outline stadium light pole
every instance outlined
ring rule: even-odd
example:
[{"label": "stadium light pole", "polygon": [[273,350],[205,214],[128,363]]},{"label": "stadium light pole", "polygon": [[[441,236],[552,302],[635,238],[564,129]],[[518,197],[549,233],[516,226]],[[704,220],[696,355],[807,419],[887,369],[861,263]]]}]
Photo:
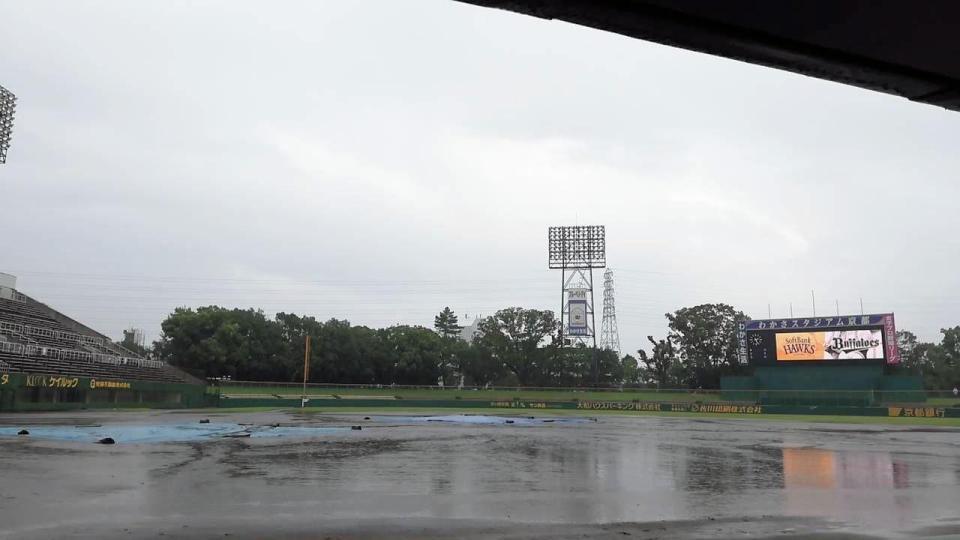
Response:
[{"label": "stadium light pole", "polygon": [[593,268],[606,268],[605,249],[605,227],[601,225],[597,226],[576,226],[553,226],[548,228],[548,268],[561,270],[560,346],[565,348],[568,335],[571,347],[579,345],[592,347],[592,358],[594,383],[598,385],[599,379],[593,285]]},{"label": "stadium light pole", "polygon": [[13,93],[1,86],[0,87],[0,165],[6,162],[7,149],[9,148],[12,134],[14,116],[17,98]]}]

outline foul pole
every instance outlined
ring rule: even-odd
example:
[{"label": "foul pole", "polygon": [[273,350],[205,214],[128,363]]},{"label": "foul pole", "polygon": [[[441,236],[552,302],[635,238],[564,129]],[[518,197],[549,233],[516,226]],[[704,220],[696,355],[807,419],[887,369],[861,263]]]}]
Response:
[{"label": "foul pole", "polygon": [[309,375],[309,365],[310,351],[311,339],[308,334],[305,338],[305,353],[304,358],[303,383],[301,401],[301,408],[304,408],[307,401],[306,394],[306,388]]}]

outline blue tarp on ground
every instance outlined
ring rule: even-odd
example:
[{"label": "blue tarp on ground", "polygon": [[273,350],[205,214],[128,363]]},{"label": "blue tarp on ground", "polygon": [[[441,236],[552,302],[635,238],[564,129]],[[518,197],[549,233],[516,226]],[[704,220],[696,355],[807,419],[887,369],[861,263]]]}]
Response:
[{"label": "blue tarp on ground", "polygon": [[55,440],[81,442],[95,442],[108,436],[118,443],[151,443],[199,441],[233,436],[268,437],[293,437],[306,438],[327,435],[349,431],[349,427],[295,427],[248,426],[232,423],[217,423],[201,424],[177,424],[131,425],[126,424],[95,426],[34,426],[0,427],[0,437],[18,437],[17,433],[22,429],[29,431],[29,437]]}]

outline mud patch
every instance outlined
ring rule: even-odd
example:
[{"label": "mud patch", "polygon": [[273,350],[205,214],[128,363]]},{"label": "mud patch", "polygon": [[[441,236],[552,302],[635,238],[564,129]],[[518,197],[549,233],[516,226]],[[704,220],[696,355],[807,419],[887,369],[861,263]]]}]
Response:
[{"label": "mud patch", "polygon": [[951,524],[947,525],[935,525],[923,527],[906,533],[914,537],[946,537],[954,538],[960,536],[960,524]]},{"label": "mud patch", "polygon": [[589,424],[596,422],[592,419],[575,417],[556,417],[504,416],[476,415],[465,414],[459,415],[411,416],[390,415],[386,416],[372,416],[373,421],[392,424],[428,424],[432,423],[470,425],[504,425],[523,426]]},{"label": "mud patch", "polygon": [[[336,467],[339,461],[363,458],[379,454],[399,451],[403,448],[406,441],[393,439],[364,439],[353,441],[308,441],[263,445],[238,444],[230,447],[220,462],[227,467],[228,473],[231,477],[267,476],[276,481],[299,481],[308,476],[309,471]],[[276,474],[284,470],[297,472],[293,474]]]}]

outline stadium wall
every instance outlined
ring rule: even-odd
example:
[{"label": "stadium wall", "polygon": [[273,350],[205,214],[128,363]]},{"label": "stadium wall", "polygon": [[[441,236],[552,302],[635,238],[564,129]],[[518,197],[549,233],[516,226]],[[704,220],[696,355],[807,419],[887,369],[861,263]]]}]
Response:
[{"label": "stadium wall", "polygon": [[757,366],[752,377],[725,377],[721,379],[721,396],[726,401],[747,401],[770,405],[837,406],[852,406],[865,407],[891,403],[922,403],[926,401],[922,378],[914,376],[886,376],[882,365],[857,366],[853,365],[789,365],[773,367]]},{"label": "stadium wall", "polygon": [[[387,409],[393,408],[478,409],[613,411],[658,412],[688,413],[692,415],[715,414],[760,415],[780,414],[799,415],[831,415],[897,417],[960,418],[960,407],[931,407],[918,405],[876,406],[871,407],[853,406],[827,406],[772,405],[714,402],[706,403],[586,400],[569,401],[525,400],[428,400],[406,399],[387,400],[381,399],[310,399],[308,406],[318,408],[364,408]],[[220,400],[220,407],[275,407],[280,408],[301,407],[300,399],[278,398],[231,398]]]},{"label": "stadium wall", "polygon": [[209,395],[203,385],[113,379],[109,380],[92,378],[22,373],[1,373],[0,378],[0,411],[29,411],[107,408],[192,408],[216,405],[216,396]]}]

